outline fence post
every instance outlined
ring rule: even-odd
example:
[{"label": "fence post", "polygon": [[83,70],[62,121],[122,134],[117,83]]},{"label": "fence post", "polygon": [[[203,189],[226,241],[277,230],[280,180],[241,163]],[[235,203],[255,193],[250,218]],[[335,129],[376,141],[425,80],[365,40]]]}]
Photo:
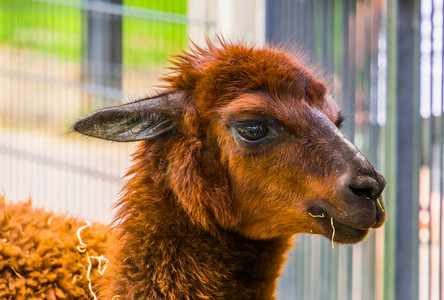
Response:
[{"label": "fence post", "polygon": [[419,89],[419,67],[420,63],[419,46],[420,0],[398,0],[396,10],[396,139],[396,221],[395,232],[396,236],[395,259],[395,298],[399,300],[418,299],[418,260],[419,238],[418,233],[419,227],[418,223],[419,205],[419,160],[420,142]]},{"label": "fence post", "polygon": [[219,33],[224,33],[224,37],[232,41],[242,41],[250,44],[263,45],[265,42],[265,0],[244,0],[242,1],[228,0],[218,1],[217,2],[216,27]]},{"label": "fence post", "polygon": [[[123,0],[83,0],[91,7],[98,8],[93,10],[88,10],[87,15],[87,81],[96,88],[112,88],[116,91],[121,90],[122,82],[122,15],[105,12],[100,11],[101,5],[111,4],[122,5]],[[95,97],[94,104],[97,107],[118,103],[121,98],[117,92],[115,99],[106,99]]]},{"label": "fence post", "polygon": [[[355,128],[353,120],[355,109],[356,83],[356,0],[324,0],[320,1],[302,0],[298,1],[288,0],[267,0],[266,5],[266,40],[276,44],[293,45],[303,48],[310,55],[311,59],[321,62],[330,75],[334,75],[337,79],[337,99],[345,110],[345,115],[353,117],[344,126],[343,131],[352,141],[355,134]],[[323,239],[316,237],[306,237],[298,236],[298,245],[293,251],[287,268],[297,268],[301,269],[280,281],[279,289],[282,299],[289,299],[293,295],[297,295],[295,299],[352,299],[353,293],[362,294],[362,290],[353,286],[353,277],[355,273],[363,276],[372,271],[359,269],[353,271],[353,259],[354,251],[352,247],[343,247],[333,252],[331,246]],[[371,264],[375,259],[366,257],[367,263]],[[361,299],[370,299],[371,295],[365,294]],[[373,273],[369,273],[368,277],[372,277]]]}]

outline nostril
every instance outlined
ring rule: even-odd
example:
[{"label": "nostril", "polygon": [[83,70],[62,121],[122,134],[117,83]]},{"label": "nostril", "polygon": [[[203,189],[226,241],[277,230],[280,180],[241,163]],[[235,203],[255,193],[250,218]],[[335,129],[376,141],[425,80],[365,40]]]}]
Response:
[{"label": "nostril", "polygon": [[379,182],[375,177],[371,176],[357,176],[351,180],[348,185],[349,190],[355,195],[367,199],[371,199],[376,200],[376,197],[378,197],[382,191]]},{"label": "nostril", "polygon": [[349,186],[350,190],[356,195],[367,199],[372,199],[374,194],[374,189],[369,187],[365,188],[364,188]]},{"label": "nostril", "polygon": [[342,194],[345,197],[352,197],[349,199],[354,199],[358,198],[363,199],[369,199],[375,201],[380,196],[385,185],[385,181],[381,180],[378,176],[372,175],[357,175],[357,176],[353,173],[347,173],[340,177],[338,181],[338,192]]}]

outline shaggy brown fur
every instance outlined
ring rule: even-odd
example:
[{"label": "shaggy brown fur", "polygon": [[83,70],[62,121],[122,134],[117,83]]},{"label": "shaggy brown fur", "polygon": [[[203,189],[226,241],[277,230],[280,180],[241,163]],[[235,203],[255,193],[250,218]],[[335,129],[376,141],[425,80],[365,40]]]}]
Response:
[{"label": "shaggy brown fur", "polygon": [[114,141],[130,141],[143,140],[135,156],[135,163],[130,171],[114,225],[119,244],[114,243],[109,254],[110,266],[96,289],[102,299],[273,299],[275,283],[294,234],[304,232],[321,234],[332,240],[334,223],[334,242],[353,243],[362,240],[370,229],[381,226],[385,218],[380,196],[386,182],[362,155],[339,131],[342,118],[325,85],[312,74],[302,61],[284,52],[272,48],[258,49],[221,42],[220,48],[209,43],[207,51],[199,48],[178,56],[171,74],[165,78],[167,90],[158,96],[116,107],[101,109],[77,121],[72,128],[84,134]]},{"label": "shaggy brown fur", "polygon": [[323,83],[316,79],[302,61],[284,52],[272,48],[258,49],[221,42],[221,48],[209,43],[207,50],[198,48],[178,55],[171,73],[164,78],[167,84],[165,93],[122,106],[102,109],[78,121],[73,128],[87,135],[117,141],[144,140],[135,156],[135,163],[128,175],[130,179],[118,205],[120,209],[116,219],[116,228],[120,235],[121,245],[112,260],[112,268],[100,292],[106,300],[117,296],[127,299],[272,299],[276,280],[292,235],[302,232],[321,234],[332,239],[335,226],[334,242],[354,243],[362,240],[370,228],[382,226],[385,218],[383,207],[378,204],[386,181],[339,131],[342,116]]},{"label": "shaggy brown fur", "polygon": [[[0,195],[0,299],[89,299],[91,295],[89,291],[88,282],[86,278],[86,273],[88,266],[87,258],[76,249],[79,243],[76,233],[78,229],[86,223],[65,216],[47,212],[41,209],[33,209],[30,202],[12,204],[5,201],[4,197]],[[88,246],[89,255],[98,256],[106,251],[109,242],[107,226],[95,224],[82,232],[82,239]],[[90,279],[95,280],[98,276],[98,272],[93,272]],[[98,262],[94,262],[95,269]]]}]

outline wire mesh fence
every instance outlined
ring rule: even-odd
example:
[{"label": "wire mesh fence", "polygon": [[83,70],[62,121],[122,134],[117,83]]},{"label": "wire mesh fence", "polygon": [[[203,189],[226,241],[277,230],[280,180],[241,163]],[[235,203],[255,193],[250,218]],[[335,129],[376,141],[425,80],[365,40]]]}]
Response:
[{"label": "wire mesh fence", "polygon": [[[101,142],[79,139],[70,132],[70,124],[78,117],[96,108],[137,99],[136,95],[143,96],[151,93],[170,53],[186,47],[186,39],[188,23],[186,1],[125,1],[125,5],[118,1],[44,1],[19,0],[15,1],[0,1],[0,17],[2,24],[0,28],[0,83],[1,87],[0,116],[1,127],[0,140],[2,163],[0,174],[3,189],[8,198],[20,201],[31,196],[35,205],[68,212],[75,215],[106,222],[111,220],[111,204],[118,196],[122,176],[129,165],[128,153],[132,151],[133,145],[111,145]],[[206,22],[192,21],[192,26],[207,26]]]},{"label": "wire mesh fence", "polygon": [[310,53],[315,60],[321,63],[330,77],[336,100],[342,104],[345,114],[351,116],[344,129],[347,135],[389,180],[385,193],[388,215],[384,238],[381,230],[361,244],[332,252],[328,243],[315,237],[299,237],[288,270],[297,273],[287,277],[289,281],[283,281],[281,291],[285,297],[297,299],[431,299],[444,299],[442,257],[443,253],[443,219],[442,215],[443,183],[443,124],[442,120],[443,98],[443,1],[283,1],[267,1],[267,38],[276,42],[295,43]]},{"label": "wire mesh fence", "polygon": [[[385,125],[386,119],[385,102],[386,84],[379,76],[386,76],[387,69],[384,63],[385,42],[384,13],[382,3],[374,1],[289,1],[269,1],[267,9],[267,38],[275,43],[294,44],[310,54],[313,62],[321,64],[324,69],[335,99],[339,102],[347,119],[343,127],[345,133],[358,147],[377,169],[382,171],[381,162],[385,155],[384,144],[381,140],[381,126]],[[384,232],[379,230],[371,233],[364,242],[354,246],[343,245],[334,250],[328,241],[319,237],[307,235],[298,237],[287,269],[289,273],[281,282],[281,295],[283,299],[389,299],[384,297]]]},{"label": "wire mesh fence", "polygon": [[[386,228],[371,233],[363,243],[331,249],[331,243],[322,237],[298,235],[279,284],[278,299],[444,299],[442,258],[444,253],[443,192],[443,1],[329,0],[310,1],[306,0],[252,1],[264,4],[266,41],[299,46],[324,68],[331,90],[347,117],[343,130],[389,182],[385,192],[388,214]],[[69,127],[73,120],[96,108],[132,100],[151,93],[168,64],[166,55],[187,47],[187,34],[195,31],[210,34],[219,27],[214,18],[218,13],[214,11],[200,13],[205,18],[194,18],[194,9],[200,9],[198,1],[88,0],[0,0],[0,187],[10,200],[24,200],[32,196],[34,204],[89,219],[110,223],[112,216],[111,205],[118,197],[122,182],[121,178],[130,162],[128,155],[135,149],[133,144],[112,144],[79,137],[71,133]],[[211,7],[219,9],[230,1],[214,0]]]},{"label": "wire mesh fence", "polygon": [[419,299],[444,299],[444,272],[442,263],[444,251],[443,195],[443,132],[444,123],[442,117],[443,107],[443,43],[444,39],[443,30],[443,25],[444,8],[443,1],[422,1],[419,9],[421,15],[420,32],[421,36],[420,43],[420,98],[419,112],[421,116],[420,132],[421,138],[419,182],[419,238],[420,242],[419,251]]}]

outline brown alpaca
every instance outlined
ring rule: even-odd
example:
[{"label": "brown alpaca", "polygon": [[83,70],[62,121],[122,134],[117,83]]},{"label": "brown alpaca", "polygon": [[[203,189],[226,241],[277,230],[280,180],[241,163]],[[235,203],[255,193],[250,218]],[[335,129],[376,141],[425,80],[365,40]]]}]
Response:
[{"label": "brown alpaca", "polygon": [[135,155],[135,163],[128,175],[129,179],[120,202],[115,224],[119,236],[110,267],[98,292],[104,299],[223,299],[273,299],[277,278],[293,235],[300,232],[319,234],[331,239],[335,228],[334,241],[340,243],[354,243],[364,239],[369,229],[383,225],[385,215],[380,197],[386,181],[339,131],[342,120],[340,112],[323,84],[296,57],[272,48],[258,49],[222,42],[219,48],[210,43],[205,51],[197,47],[191,52],[178,55],[172,73],[165,77],[166,91],[159,95],[121,106],[101,109],[77,121],[73,128],[83,134],[114,141],[142,141]]},{"label": "brown alpaca", "polygon": [[[65,299],[89,299],[91,295],[86,275],[88,267],[86,255],[79,253],[77,248],[79,241],[76,233],[85,223],[75,219],[31,207],[31,201],[24,203],[7,204],[5,198],[0,195],[0,299],[12,300]],[[89,228],[82,231],[81,237],[84,243],[88,245],[88,252],[90,256],[97,257],[105,252],[110,242],[108,226],[98,224],[94,224]],[[97,271],[98,261],[93,259],[92,264],[94,268],[89,279],[94,282],[99,275]]]}]

